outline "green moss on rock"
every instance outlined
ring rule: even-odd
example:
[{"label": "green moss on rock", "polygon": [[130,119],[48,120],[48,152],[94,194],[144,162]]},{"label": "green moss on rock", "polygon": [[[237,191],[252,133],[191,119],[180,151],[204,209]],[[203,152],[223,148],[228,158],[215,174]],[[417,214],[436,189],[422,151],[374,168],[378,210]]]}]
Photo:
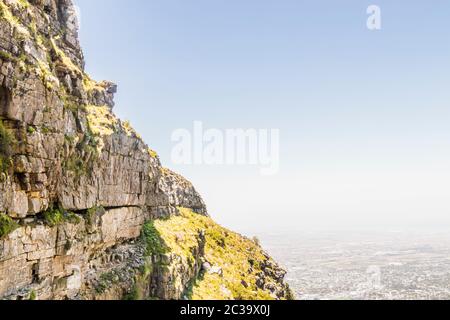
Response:
[{"label": "green moss on rock", "polygon": [[[270,275],[283,271],[268,256],[256,242],[224,228],[214,222],[211,218],[196,214],[191,209],[179,208],[180,215],[164,220],[157,220],[146,225],[144,232],[148,250],[151,253],[165,252],[179,257],[188,263],[198,259],[194,254],[193,248],[198,248],[201,241],[205,243],[203,259],[217,272],[202,272],[192,283],[186,294],[188,298],[195,300],[226,300],[231,299],[254,300],[271,300],[276,298],[269,290],[265,290],[260,283],[263,276],[265,283],[270,283],[279,288],[285,295],[281,298],[290,299],[291,295],[288,286],[285,286]],[[200,239],[200,234],[204,234],[204,239]]]},{"label": "green moss on rock", "polygon": [[16,229],[18,228],[18,224],[12,219],[8,216],[4,214],[0,214],[0,239],[4,238]]},{"label": "green moss on rock", "polygon": [[66,222],[73,224],[78,224],[81,222],[81,218],[79,217],[74,213],[69,211],[66,211],[60,208],[49,208],[48,210],[44,212],[43,216],[45,221],[48,226],[53,227],[57,226]]},{"label": "green moss on rock", "polygon": [[142,232],[142,236],[146,246],[146,255],[149,256],[167,253],[168,249],[164,242],[164,241],[155,225],[153,221],[148,221],[144,226]]},{"label": "green moss on rock", "polygon": [[11,159],[13,152],[12,147],[15,141],[13,137],[5,127],[2,121],[0,121],[0,171],[2,172],[6,172],[11,167],[12,163],[12,159]]}]

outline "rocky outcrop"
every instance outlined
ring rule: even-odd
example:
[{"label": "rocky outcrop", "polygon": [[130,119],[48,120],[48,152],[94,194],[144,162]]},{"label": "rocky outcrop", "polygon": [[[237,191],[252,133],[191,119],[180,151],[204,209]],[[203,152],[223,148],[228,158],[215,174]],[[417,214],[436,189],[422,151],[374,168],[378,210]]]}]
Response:
[{"label": "rocky outcrop", "polygon": [[182,255],[169,255],[159,252],[149,252],[144,232],[146,223],[160,219],[170,219],[180,214],[180,207],[187,208],[202,216],[208,215],[204,202],[191,183],[182,177],[162,167],[158,155],[147,146],[129,124],[118,119],[112,112],[117,85],[107,81],[95,82],[84,72],[84,58],[78,40],[76,15],[71,0],[0,0],[0,298],[17,299],[95,299],[146,298],[181,299],[190,283],[200,275],[203,255],[202,240],[193,249],[194,259],[187,264]]},{"label": "rocky outcrop", "polygon": [[156,198],[154,193],[150,196],[152,200],[150,200],[157,216],[161,216],[170,215],[170,212],[167,212],[167,203],[171,204],[172,206],[190,208],[197,213],[203,215],[207,215],[206,207],[201,197],[197,192],[191,183],[181,176],[165,168],[161,168],[161,175],[156,190]]}]

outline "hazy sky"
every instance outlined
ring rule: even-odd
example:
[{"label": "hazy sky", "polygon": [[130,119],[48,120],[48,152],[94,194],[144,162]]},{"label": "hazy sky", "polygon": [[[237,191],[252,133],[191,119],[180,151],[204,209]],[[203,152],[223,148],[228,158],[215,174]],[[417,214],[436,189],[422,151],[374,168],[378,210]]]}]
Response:
[{"label": "hazy sky", "polygon": [[[377,225],[393,228],[409,225],[450,225],[450,25],[448,1],[377,1],[346,0],[340,1],[260,0],[75,0],[81,11],[81,39],[87,62],[87,71],[98,80],[107,79],[119,83],[115,112],[121,117],[130,120],[151,147],[158,151],[164,164],[190,178],[203,195],[214,218],[228,227],[249,232],[334,226],[365,227]],[[207,128],[234,128],[281,129],[281,172],[275,176],[261,176],[256,167],[196,166],[179,166],[171,163],[171,134],[177,128],[192,128],[194,120],[201,120]],[[380,5],[382,12],[382,31],[368,31],[366,8],[372,4]]]}]

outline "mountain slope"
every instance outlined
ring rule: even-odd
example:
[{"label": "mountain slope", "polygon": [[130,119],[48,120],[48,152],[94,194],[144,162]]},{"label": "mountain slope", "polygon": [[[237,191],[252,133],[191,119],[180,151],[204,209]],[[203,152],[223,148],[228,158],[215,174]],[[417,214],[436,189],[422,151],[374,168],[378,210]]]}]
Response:
[{"label": "mountain slope", "polygon": [[[204,202],[191,184],[182,177],[162,167],[157,154],[147,146],[129,124],[118,119],[113,112],[116,85],[107,81],[95,82],[84,71],[84,58],[78,40],[76,15],[71,0],[0,0],[0,299],[180,299],[184,298],[213,299],[264,298],[285,299],[291,297],[289,287],[283,282],[284,272],[253,242],[219,227],[210,219]],[[231,258],[238,256],[243,270],[241,274]]]}]

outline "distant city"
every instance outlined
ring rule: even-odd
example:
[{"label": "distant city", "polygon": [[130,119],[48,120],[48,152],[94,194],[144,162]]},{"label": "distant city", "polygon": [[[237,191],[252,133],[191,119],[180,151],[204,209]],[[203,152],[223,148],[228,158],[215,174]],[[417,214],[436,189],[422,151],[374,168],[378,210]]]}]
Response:
[{"label": "distant city", "polygon": [[276,234],[266,234],[261,239],[265,247],[288,271],[287,279],[299,300],[429,300],[450,299],[450,233],[386,232],[348,233],[340,232],[338,233],[300,233],[296,235]]}]

